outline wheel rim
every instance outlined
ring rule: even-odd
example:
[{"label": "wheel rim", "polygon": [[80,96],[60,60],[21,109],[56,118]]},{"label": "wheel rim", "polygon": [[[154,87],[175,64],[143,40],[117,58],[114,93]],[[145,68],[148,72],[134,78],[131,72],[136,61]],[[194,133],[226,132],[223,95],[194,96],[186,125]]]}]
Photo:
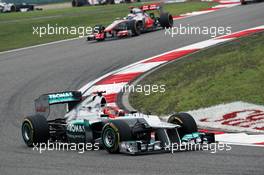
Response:
[{"label": "wheel rim", "polygon": [[23,132],[23,139],[27,142],[29,142],[31,140],[32,136],[32,130],[31,126],[27,123],[26,122],[23,126],[22,130],[23,130],[22,134]]},{"label": "wheel rim", "polygon": [[108,128],[104,133],[104,142],[107,147],[112,147],[114,146],[116,137],[114,132],[112,128]]}]

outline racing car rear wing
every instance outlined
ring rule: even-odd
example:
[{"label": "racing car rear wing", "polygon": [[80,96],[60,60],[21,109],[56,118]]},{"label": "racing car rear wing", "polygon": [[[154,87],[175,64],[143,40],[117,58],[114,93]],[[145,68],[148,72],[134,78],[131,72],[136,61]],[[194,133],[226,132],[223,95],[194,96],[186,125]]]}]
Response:
[{"label": "racing car rear wing", "polygon": [[140,6],[139,8],[144,11],[159,10],[163,9],[162,8],[161,3],[155,3],[153,4],[149,4]]},{"label": "racing car rear wing", "polygon": [[82,93],[78,91],[64,91],[66,92],[61,92],[45,94],[41,95],[40,97],[35,100],[35,113],[43,116],[47,118],[49,115],[50,111],[50,107],[51,105],[60,104],[68,104],[68,109],[72,109],[75,106],[81,101],[82,101]]}]

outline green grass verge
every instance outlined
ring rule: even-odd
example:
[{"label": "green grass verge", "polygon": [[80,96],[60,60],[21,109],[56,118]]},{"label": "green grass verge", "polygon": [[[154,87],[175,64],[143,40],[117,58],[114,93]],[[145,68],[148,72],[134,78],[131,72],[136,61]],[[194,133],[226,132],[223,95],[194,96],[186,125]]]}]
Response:
[{"label": "green grass verge", "polygon": [[[37,35],[33,35],[33,26],[36,27],[46,26],[49,24],[55,26],[56,24],[59,26],[76,26],[74,27],[83,26],[90,26],[92,27],[97,24],[101,24],[106,25],[112,22],[116,18],[125,16],[128,12],[128,7],[134,5],[139,5],[139,3],[134,4],[121,4],[117,5],[95,6],[88,6],[76,8],[53,9],[42,11],[36,11],[24,13],[6,13],[0,14],[0,51],[3,51],[23,47],[55,41],[69,38],[78,37],[73,35],[51,35],[39,38]],[[202,2],[190,1],[192,2],[169,4],[164,5],[165,11],[168,11],[174,15],[178,15],[184,13],[204,9],[212,6],[216,3],[206,2]]]},{"label": "green grass verge", "polygon": [[[67,2],[71,2],[71,0],[24,0],[22,1],[24,3],[33,4],[45,4],[58,3]],[[9,3],[13,3],[20,4],[21,2],[21,1],[22,0],[2,0],[5,2]]]},{"label": "green grass verge", "polygon": [[166,89],[165,93],[152,93],[151,95],[147,96],[142,93],[132,93],[129,100],[134,107],[143,111],[150,111],[157,114],[167,114],[173,112],[186,111],[214,105],[236,101],[242,101],[260,104],[264,104],[264,54],[263,50],[264,42],[264,32],[262,32],[221,45],[217,46],[198,52],[165,66],[149,75],[139,83],[143,85],[148,84],[166,85]]}]

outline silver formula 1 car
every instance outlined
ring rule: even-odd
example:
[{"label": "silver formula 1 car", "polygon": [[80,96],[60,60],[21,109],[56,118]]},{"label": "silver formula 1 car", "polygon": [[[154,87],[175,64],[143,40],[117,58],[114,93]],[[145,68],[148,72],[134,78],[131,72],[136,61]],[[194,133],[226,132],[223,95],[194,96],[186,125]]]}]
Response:
[{"label": "silver formula 1 car", "polygon": [[[118,19],[113,22],[113,23],[106,27],[99,25],[95,26],[93,34],[89,35],[87,38],[88,41],[93,40],[102,41],[108,38],[120,38],[124,37],[137,36],[141,34],[143,32],[152,31],[163,28],[168,28],[173,26],[173,18],[171,14],[164,12],[163,13],[162,7],[160,3],[156,3],[154,4],[145,5],[138,7],[131,7],[130,12],[127,16],[122,19]],[[154,13],[146,13],[150,11],[158,11],[156,12],[160,15],[156,17]]]},{"label": "silver formula 1 car", "polygon": [[34,5],[25,3],[18,4],[10,3],[3,2],[0,0],[0,13],[3,12],[1,13],[8,12],[12,12],[27,11],[33,11],[34,9]]},{"label": "silver formula 1 car", "polygon": [[3,2],[0,0],[0,12],[12,12],[16,11],[15,5],[12,3],[7,3]]},{"label": "silver formula 1 car", "polygon": [[[167,121],[162,121],[158,116],[152,115],[147,115],[136,112],[125,112],[115,107],[108,106],[102,92],[97,92],[84,98],[80,92],[71,91],[41,95],[35,102],[35,114],[25,118],[22,124],[22,136],[25,143],[29,147],[48,142],[85,143],[97,143],[110,153],[115,153],[140,154],[160,152],[170,152],[169,147],[176,143],[180,145],[193,143],[198,144],[209,144],[215,142],[213,134],[198,132],[196,123],[192,116],[186,113],[180,113],[171,115]],[[59,104],[63,104],[67,104],[68,111],[65,116],[51,120],[47,120],[50,112],[50,105]]]}]

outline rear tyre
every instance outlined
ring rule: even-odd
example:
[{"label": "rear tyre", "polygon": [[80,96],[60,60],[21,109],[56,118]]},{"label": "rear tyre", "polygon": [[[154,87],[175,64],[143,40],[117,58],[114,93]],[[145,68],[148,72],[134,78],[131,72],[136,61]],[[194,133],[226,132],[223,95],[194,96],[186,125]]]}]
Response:
[{"label": "rear tyre", "polygon": [[118,153],[119,151],[119,143],[122,141],[128,141],[133,139],[131,130],[129,126],[125,121],[119,120],[114,120],[108,123],[103,127],[102,134],[101,139],[102,137],[102,144],[105,149],[110,153]]},{"label": "rear tyre", "polygon": [[176,113],[178,114],[174,114],[168,118],[168,123],[171,123],[176,124],[181,126],[182,127],[178,128],[178,132],[181,139],[185,134],[190,134],[198,131],[197,125],[194,119],[190,114],[186,113]]},{"label": "rear tyre", "polygon": [[87,0],[72,0],[72,7],[79,7],[83,6],[87,4]]},{"label": "rear tyre", "polygon": [[241,4],[242,5],[246,5],[248,3],[244,0],[240,0]]},{"label": "rear tyre", "polygon": [[10,9],[12,13],[13,12],[16,12],[17,10],[16,6],[14,5],[12,5]]},{"label": "rear tyre", "polygon": [[173,26],[173,19],[172,15],[171,15],[168,13],[162,13],[160,16],[159,22],[160,22],[161,27],[165,28],[169,28]]},{"label": "rear tyre", "polygon": [[30,11],[34,11],[34,5],[28,5],[28,10]]},{"label": "rear tyre", "polygon": [[115,4],[115,1],[113,0],[107,0],[107,4]]},{"label": "rear tyre", "polygon": [[22,124],[22,136],[24,141],[27,146],[32,147],[33,145],[34,144],[45,143],[48,141],[49,137],[49,126],[47,120],[44,116],[40,115],[32,115],[34,116],[29,116],[25,118]]}]

